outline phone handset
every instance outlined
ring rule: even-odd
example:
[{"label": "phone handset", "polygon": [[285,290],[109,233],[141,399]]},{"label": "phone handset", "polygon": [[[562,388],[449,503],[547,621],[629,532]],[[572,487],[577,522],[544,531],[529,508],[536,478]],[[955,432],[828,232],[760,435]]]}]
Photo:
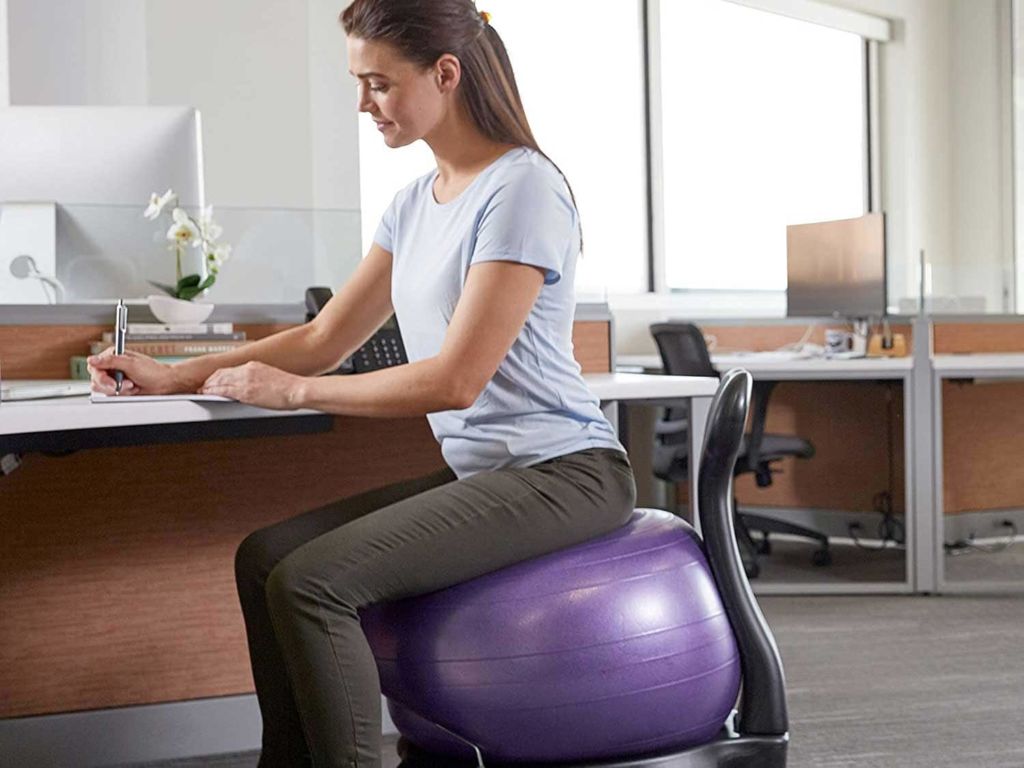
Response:
[{"label": "phone handset", "polygon": [[[350,357],[343,361],[337,370],[330,373],[338,374],[361,373],[407,363],[408,359],[404,348],[396,318],[392,316],[373,336]],[[308,288],[305,295],[307,313],[306,318],[307,322],[311,321],[323,308],[331,298],[333,294],[329,287],[316,286]]]}]

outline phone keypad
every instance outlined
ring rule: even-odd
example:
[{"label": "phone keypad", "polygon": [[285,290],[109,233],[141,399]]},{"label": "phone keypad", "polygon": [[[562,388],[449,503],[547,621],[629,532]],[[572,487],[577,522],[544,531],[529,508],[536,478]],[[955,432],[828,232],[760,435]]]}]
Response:
[{"label": "phone keypad", "polygon": [[386,333],[377,335],[369,341],[356,353],[357,371],[369,371],[406,363],[404,351],[400,337],[396,334]]}]

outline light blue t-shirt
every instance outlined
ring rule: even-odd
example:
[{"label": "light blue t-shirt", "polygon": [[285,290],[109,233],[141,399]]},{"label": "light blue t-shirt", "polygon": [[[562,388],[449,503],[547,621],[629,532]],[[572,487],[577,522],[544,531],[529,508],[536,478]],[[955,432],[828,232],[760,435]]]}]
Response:
[{"label": "light blue t-shirt", "polygon": [[385,213],[373,239],[393,255],[392,302],[410,362],[438,355],[471,264],[489,261],[513,261],[546,269],[545,283],[516,340],[474,404],[467,409],[430,413],[428,419],[448,465],[460,478],[485,470],[527,466],[594,446],[624,450],[585,383],[574,357],[571,337],[575,306],[574,273],[580,248],[578,219],[566,185],[558,170],[540,154],[527,148],[512,149],[483,170],[456,199],[440,205],[432,195],[436,170],[420,178],[399,192]]}]

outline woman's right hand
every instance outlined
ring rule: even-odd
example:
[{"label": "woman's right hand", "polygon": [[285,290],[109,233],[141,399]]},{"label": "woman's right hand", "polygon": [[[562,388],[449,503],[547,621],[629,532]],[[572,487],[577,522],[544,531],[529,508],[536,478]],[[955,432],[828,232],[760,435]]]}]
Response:
[{"label": "woman's right hand", "polygon": [[159,395],[190,391],[174,372],[171,366],[159,362],[148,356],[129,350],[122,355],[116,355],[112,346],[99,354],[88,357],[87,366],[91,379],[92,391],[111,395],[115,393],[114,371],[121,370],[124,375],[120,392],[123,395]]}]

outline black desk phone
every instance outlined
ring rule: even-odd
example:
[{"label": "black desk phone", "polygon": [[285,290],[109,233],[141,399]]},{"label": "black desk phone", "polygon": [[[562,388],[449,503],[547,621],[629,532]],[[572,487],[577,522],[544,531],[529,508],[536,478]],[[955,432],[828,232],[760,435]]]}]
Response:
[{"label": "black desk phone", "polygon": [[[408,362],[396,318],[392,316],[371,338],[350,357],[343,361],[337,370],[332,372],[337,374],[362,373],[392,366],[404,364]],[[325,287],[312,287],[307,289],[305,297],[307,312],[306,318],[307,322],[313,319],[332,297],[332,289]]]}]

